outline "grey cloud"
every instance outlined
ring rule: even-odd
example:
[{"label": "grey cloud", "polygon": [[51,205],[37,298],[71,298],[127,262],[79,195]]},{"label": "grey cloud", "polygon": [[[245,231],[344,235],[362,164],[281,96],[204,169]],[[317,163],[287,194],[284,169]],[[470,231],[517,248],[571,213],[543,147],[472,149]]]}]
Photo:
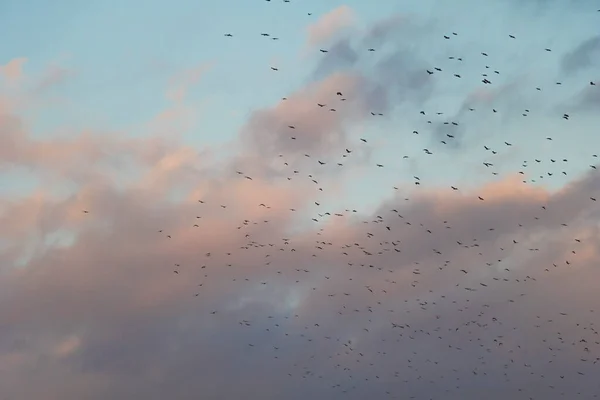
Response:
[{"label": "grey cloud", "polygon": [[[572,110],[572,112],[580,111],[584,113],[589,113],[589,115],[593,116],[597,115],[598,110],[600,110],[600,88],[600,79],[592,79],[587,82],[582,82],[585,86],[574,96],[562,102],[558,108],[557,106],[557,111],[564,110]],[[589,84],[594,83],[595,85]]]},{"label": "grey cloud", "polygon": [[581,43],[571,51],[563,56],[561,63],[562,70],[566,73],[574,73],[593,66],[600,63],[600,36],[594,36]]},{"label": "grey cloud", "polygon": [[600,80],[596,80],[594,86],[590,85],[583,90],[579,97],[577,106],[578,105],[580,108],[591,111],[596,112],[600,109],[600,89],[597,88],[600,87]]},{"label": "grey cloud", "polygon": [[418,57],[420,56],[407,49],[397,51],[380,61],[374,71],[381,86],[387,89],[391,100],[392,104],[396,105],[408,101],[420,104],[427,100],[432,93],[434,83],[426,72],[426,62]]},{"label": "grey cloud", "polygon": [[[526,86],[527,78],[523,76],[518,76],[502,84],[475,90],[466,96],[457,112],[444,118],[443,122],[434,122],[432,134],[432,143],[442,150],[461,151],[473,146],[480,146],[482,142],[488,140],[497,134],[492,127],[505,127],[517,117],[521,117],[524,109],[530,108],[534,100],[531,95],[532,88]],[[543,105],[538,103],[538,112],[543,111]],[[446,141],[446,145],[439,145],[440,140]],[[490,122],[493,117],[497,121],[493,124]],[[447,134],[454,136],[454,138],[448,138]],[[457,122],[458,126],[452,124],[451,122]],[[498,113],[493,113],[495,108]]]},{"label": "grey cloud", "polygon": [[[241,132],[242,141],[250,152],[267,159],[283,154],[286,158],[303,157],[307,153],[314,157],[331,155],[342,152],[347,145],[347,136],[346,125],[363,119],[368,113],[364,99],[359,95],[363,82],[361,77],[350,74],[335,74],[313,84],[282,101],[274,107],[254,112]],[[336,92],[342,92],[349,100],[342,102]],[[323,103],[323,108],[317,105]]]},{"label": "grey cloud", "polygon": [[330,46],[319,62],[313,73],[312,80],[319,80],[324,78],[332,73],[342,70],[348,70],[355,66],[360,59],[358,52],[353,47],[349,38],[342,38]]},{"label": "grey cloud", "polygon": [[[254,112],[249,122],[242,130],[242,136],[249,146],[256,148],[259,154],[272,156],[283,153],[294,155],[308,153],[326,155],[341,151],[348,146],[348,130],[350,125],[372,117],[371,113],[386,113],[405,103],[422,103],[431,95],[434,83],[426,73],[427,64],[407,41],[398,47],[400,33],[393,30],[394,24],[386,20],[375,35],[384,47],[388,46],[392,51],[378,48],[374,53],[358,45],[360,38],[346,37],[333,44],[322,57],[315,69],[307,88],[290,96],[275,107]],[[341,92],[346,101],[342,102],[336,92]],[[334,108],[337,112],[327,113],[328,108]],[[326,104],[323,108],[317,107],[317,103]],[[290,130],[289,125],[295,126],[295,130]]]},{"label": "grey cloud", "polygon": [[[594,257],[572,264],[588,277],[588,286],[582,286],[565,272],[564,256],[574,248],[573,236],[578,235],[592,249],[599,237],[582,235],[585,221],[597,220],[598,212],[589,198],[600,190],[597,175],[590,175],[544,201],[535,191],[513,194],[511,185],[483,201],[453,195],[411,196],[416,204],[405,203],[400,195],[368,215],[341,231],[326,228],[319,237],[310,232],[281,245],[286,224],[256,225],[253,245],[236,230],[216,241],[202,230],[193,242],[162,243],[153,225],[175,232],[198,212],[176,204],[155,216],[153,201],[143,196],[118,199],[115,194],[97,192],[97,213],[112,223],[111,230],[86,233],[72,248],[53,250],[30,264],[29,272],[4,275],[0,319],[4,334],[1,349],[16,348],[9,344],[29,331],[24,352],[74,332],[82,338],[82,349],[61,362],[43,355],[25,386],[23,381],[2,381],[4,389],[18,397],[34,387],[45,389],[45,398],[78,398],[83,390],[76,383],[83,376],[98,393],[90,398],[130,398],[133,392],[153,400],[169,396],[184,399],[243,395],[249,398],[346,398],[359,398],[369,392],[384,396],[386,391],[423,396],[479,396],[502,379],[503,396],[521,389],[534,396],[553,392],[546,386],[561,373],[569,376],[564,383],[555,383],[557,390],[574,391],[566,382],[576,383],[581,393],[592,393],[593,365],[579,361],[583,347],[579,339],[593,340],[588,309],[597,308],[592,291]],[[298,310],[285,309],[286,297],[299,287],[304,295]],[[560,309],[545,307],[551,288],[565,295]],[[542,332],[559,354],[539,345]],[[575,316],[550,324],[560,310]],[[412,269],[420,268],[419,283],[411,287]],[[182,264],[180,277],[172,274],[173,262]],[[485,266],[498,258],[505,260],[496,267]],[[265,254],[272,254],[273,264],[265,266]],[[561,331],[565,344],[556,339],[554,331]],[[578,287],[578,300],[571,300],[573,288]],[[59,385],[52,376],[68,377]],[[526,251],[528,247],[540,247],[540,253]],[[536,376],[526,376],[530,363]],[[404,219],[388,211],[396,207]],[[363,254],[356,241],[373,255]],[[466,277],[459,271],[463,267],[471,272]],[[463,287],[478,287],[476,292],[465,291]],[[522,355],[517,345],[532,352]],[[585,301],[593,301],[583,309],[577,309]],[[542,231],[551,234],[544,239],[538,237]],[[560,223],[571,225],[555,232]],[[464,242],[469,248],[456,244],[455,239]],[[393,329],[391,321],[405,327]],[[211,249],[213,259],[203,255]],[[452,228],[444,229],[444,218]],[[375,223],[379,214],[385,222]],[[489,288],[478,286],[487,281]]]},{"label": "grey cloud", "polygon": [[[401,15],[394,16],[378,21],[368,28],[362,36],[349,36],[341,39],[333,45],[317,65],[313,74],[314,79],[336,70],[350,70],[365,78],[362,93],[373,112],[386,112],[406,102],[423,103],[431,94],[434,83],[425,72],[429,65],[415,44],[426,39],[430,34],[425,28]],[[369,48],[374,48],[375,52],[368,51]]]}]

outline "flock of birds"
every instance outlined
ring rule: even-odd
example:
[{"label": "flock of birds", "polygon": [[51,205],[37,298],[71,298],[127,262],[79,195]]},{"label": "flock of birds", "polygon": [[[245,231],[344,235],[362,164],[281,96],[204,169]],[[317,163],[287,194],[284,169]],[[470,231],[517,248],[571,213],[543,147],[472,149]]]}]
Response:
[{"label": "flock of birds", "polygon": [[[382,398],[440,399],[452,395],[466,398],[471,383],[479,381],[485,386],[493,378],[505,384],[518,380],[516,398],[544,399],[551,395],[569,399],[597,397],[596,393],[582,392],[574,379],[600,373],[600,335],[593,321],[593,309],[583,310],[590,315],[589,320],[569,320],[558,328],[559,320],[570,315],[559,310],[544,310],[552,316],[537,315],[533,320],[519,321],[512,318],[536,283],[560,269],[573,267],[575,261],[568,257],[532,268],[512,268],[517,263],[511,255],[541,250],[526,246],[519,233],[487,243],[485,234],[504,227],[480,226],[481,237],[457,237],[451,215],[436,222],[431,215],[415,221],[403,212],[412,208],[411,199],[398,195],[405,189],[395,186],[394,190],[402,202],[358,223],[357,235],[345,242],[317,224],[332,218],[361,218],[357,209],[321,210],[323,201],[316,199],[317,214],[308,216],[317,227],[310,246],[305,236],[297,240],[292,234],[269,242],[253,236],[253,226],[270,223],[269,219],[241,221],[235,228],[243,235],[243,246],[229,249],[224,257],[242,252],[241,264],[260,261],[267,272],[259,282],[244,275],[244,265],[217,265],[213,261],[215,252],[205,252],[197,266],[187,266],[174,259],[173,269],[176,279],[197,278],[194,269],[201,268],[201,280],[191,296],[202,298],[203,289],[211,280],[211,271],[227,267],[236,273],[226,279],[251,285],[308,284],[322,315],[318,318],[308,310],[306,320],[302,314],[251,316],[235,322],[239,329],[262,329],[268,340],[259,344],[249,338],[240,357],[271,357],[287,364],[277,364],[290,380],[302,385],[313,385],[312,380],[337,393],[348,395],[359,393],[366,381],[377,384],[369,387],[369,394],[379,390]],[[319,177],[318,169],[330,164],[341,167],[368,138],[361,137],[354,148],[341,148],[341,159],[331,160],[304,153],[310,174],[292,166],[296,162],[279,153],[278,160],[287,180],[305,179],[314,184],[316,196],[326,196],[327,189]],[[568,158],[557,158],[523,160],[518,171],[524,184],[532,184],[556,175],[568,175]],[[452,67],[432,66],[422,72],[427,79],[479,79],[482,85],[492,85],[502,71],[486,64],[479,77],[469,77],[449,71]],[[546,204],[538,204],[538,211],[531,221],[515,221],[514,232],[532,227],[552,224],[559,230],[568,227],[567,221],[561,221],[561,210]],[[419,117],[427,124],[442,126],[440,145],[451,145],[457,138],[454,130],[462,121],[446,118],[441,110],[421,110]],[[488,159],[482,164],[493,176],[500,175],[494,157],[511,152],[512,142],[504,141],[496,146],[487,143],[481,149]],[[336,112],[353,100],[341,89],[313,105],[327,112]],[[214,215],[228,206],[198,199],[199,213],[190,224],[191,228],[202,229],[202,215]],[[360,339],[344,337],[336,328],[352,322],[361,325]],[[425,259],[411,259],[412,245],[431,246]],[[287,126],[289,141],[299,140],[303,127],[290,122]],[[569,253],[574,258],[586,239],[571,236]],[[219,321],[227,330],[226,311],[215,307],[206,318],[223,317]],[[566,367],[556,366],[561,355],[568,352],[577,358]],[[416,386],[428,388],[445,397],[410,392]],[[528,168],[546,163],[549,167],[541,174],[527,174]],[[449,357],[437,357],[426,348],[436,348],[441,343]],[[409,280],[396,267],[400,262],[411,266]],[[482,109],[471,107],[467,112],[502,113],[500,109]],[[589,168],[596,170],[598,154],[589,154]],[[593,193],[579,193],[586,202],[598,201]],[[344,268],[330,267],[331,259],[344,260]],[[413,176],[414,191],[424,183],[420,176]],[[531,329],[539,344],[525,343]],[[439,38],[443,43],[459,35],[456,31]],[[434,156],[436,149],[423,148],[422,157]],[[241,179],[254,180],[246,171],[236,171]],[[272,207],[266,202],[255,205],[267,213]],[[448,191],[461,192],[459,185],[449,182]],[[158,229],[165,239],[172,239],[173,233]],[[591,79],[580,83],[582,87],[598,85]],[[451,62],[466,62],[461,56],[450,56]],[[384,116],[379,110],[370,110],[371,117]],[[263,37],[279,41],[277,36],[262,32]],[[485,202],[490,199],[480,195],[472,202]],[[522,382],[523,374],[530,374],[532,381]],[[514,34],[506,33],[507,40],[519,40]],[[528,353],[528,346],[536,346],[538,353]],[[568,122],[572,115],[564,113],[559,117]],[[546,375],[539,371],[549,365],[553,366]],[[553,49],[540,47],[540,56]],[[523,109],[522,117],[530,116],[530,109]],[[531,90],[541,91],[546,88],[533,86]],[[514,372],[517,364],[525,372]],[[415,129],[413,135],[427,134]],[[427,286],[437,278],[438,285]],[[365,48],[369,52],[376,52],[377,48]],[[378,345],[363,345],[369,340]],[[279,68],[271,66],[271,70],[280,73]],[[382,162],[373,167],[386,168]],[[320,52],[326,54],[329,50],[321,47]],[[553,142],[549,135],[542,140]],[[482,60],[490,56],[481,52]]]}]

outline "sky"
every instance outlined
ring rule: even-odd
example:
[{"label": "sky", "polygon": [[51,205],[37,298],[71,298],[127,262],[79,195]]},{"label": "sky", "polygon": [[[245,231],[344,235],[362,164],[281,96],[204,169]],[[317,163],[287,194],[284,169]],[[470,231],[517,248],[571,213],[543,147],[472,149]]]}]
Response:
[{"label": "sky", "polygon": [[600,4],[597,0],[383,1],[263,1],[193,2],[189,0],[102,2],[0,0],[0,37],[10,38],[0,48],[0,385],[6,399],[226,399],[320,399],[411,398],[417,399],[594,398],[600,358],[598,276],[600,174],[596,170],[600,144]]}]

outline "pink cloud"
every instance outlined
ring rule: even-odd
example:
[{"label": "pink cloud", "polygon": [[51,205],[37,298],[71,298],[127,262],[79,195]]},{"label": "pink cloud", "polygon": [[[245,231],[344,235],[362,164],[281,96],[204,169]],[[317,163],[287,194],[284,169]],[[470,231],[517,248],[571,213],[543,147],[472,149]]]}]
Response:
[{"label": "pink cloud", "polygon": [[166,96],[171,101],[180,103],[184,101],[188,91],[190,89],[199,82],[203,75],[211,69],[213,65],[211,64],[202,64],[202,65],[179,72],[170,79],[169,86]]},{"label": "pink cloud", "polygon": [[313,46],[320,44],[329,40],[333,37],[340,31],[354,25],[356,21],[356,17],[354,12],[348,5],[342,5],[325,14],[307,28],[308,34],[308,45]]},{"label": "pink cloud", "polygon": [[175,106],[162,111],[141,126],[147,134],[141,139],[137,138],[131,139],[121,132],[100,132],[88,130],[74,135],[56,135],[50,139],[36,139],[30,134],[27,122],[10,108],[10,103],[0,109],[0,166],[14,165],[27,167],[42,175],[71,179],[79,183],[94,178],[101,179],[102,174],[122,172],[121,168],[128,163],[133,169],[155,164],[162,160],[162,167],[166,167],[174,152],[178,153],[180,158],[183,154],[189,154],[191,150],[177,145],[178,136],[192,128],[195,122],[195,117],[192,109],[184,106]]},{"label": "pink cloud", "polygon": [[[200,318],[204,321],[196,333],[201,349],[198,357],[206,359],[215,346],[225,352],[221,345],[211,344],[205,332],[219,332],[220,344],[227,335],[221,326],[234,317],[227,313],[242,313],[233,322],[248,318],[253,306],[284,308],[290,291],[299,290],[299,299],[292,312],[301,316],[304,322],[293,322],[298,330],[318,323],[325,333],[344,328],[337,335],[351,334],[357,344],[371,340],[372,331],[384,332],[390,320],[402,322],[403,314],[376,320],[367,332],[355,321],[364,319],[354,309],[392,307],[393,298],[412,299],[455,284],[468,285],[459,268],[473,269],[499,257],[508,258],[497,249],[504,246],[512,253],[538,245],[532,235],[541,228],[551,232],[557,221],[575,221],[584,209],[576,202],[577,196],[588,198],[597,178],[589,176],[565,192],[549,193],[510,179],[468,193],[416,192],[410,197],[416,200],[407,204],[402,197],[391,199],[370,215],[338,225],[317,226],[299,233],[291,231],[298,219],[310,219],[305,207],[314,199],[312,190],[282,182],[273,183],[254,175],[251,181],[227,169],[213,179],[199,179],[199,187],[184,201],[173,203],[132,188],[123,192],[109,186],[88,188],[75,198],[39,207],[39,201],[30,203],[37,220],[54,220],[57,228],[73,214],[81,233],[72,246],[50,249],[31,260],[25,268],[8,271],[0,278],[3,300],[0,304],[0,326],[11,327],[7,335],[25,328],[58,338],[51,347],[57,355],[67,354],[85,360],[95,346],[111,348],[122,341],[141,340],[151,326],[172,325],[171,318]],[[556,257],[539,258],[529,263],[526,274],[538,277],[554,259],[562,266],[573,245],[557,239],[561,250]],[[588,243],[570,261],[584,271],[597,262],[597,253],[589,250],[599,238],[569,231]],[[168,168],[182,171],[189,154],[175,152]],[[62,385],[36,382],[50,390],[77,392],[77,388],[67,382]],[[541,221],[533,220],[543,204],[555,204]],[[490,283],[498,273],[490,269],[478,278]],[[270,291],[257,304],[256,287]],[[455,239],[471,245],[476,237],[480,246],[464,248]],[[443,272],[437,269],[447,259],[454,261]],[[410,321],[429,320],[424,311]],[[116,375],[110,376],[111,385],[123,384]],[[490,292],[502,299],[502,292],[492,288]],[[451,229],[444,229],[443,219],[449,220]],[[416,267],[422,271],[418,279],[412,272]],[[91,212],[85,215],[80,212],[83,205]],[[252,339],[242,336],[242,346]],[[403,218],[390,211],[396,207]],[[9,210],[8,215],[26,215]],[[520,244],[511,244],[514,237]],[[343,293],[352,293],[347,300]],[[298,211],[290,211],[292,204]]]},{"label": "pink cloud", "polygon": [[8,83],[16,83],[21,80],[24,74],[23,69],[24,64],[27,62],[27,58],[18,58],[10,60],[6,65],[0,65],[0,73]]},{"label": "pink cloud", "polygon": [[[292,157],[309,153],[316,156],[342,151],[347,143],[347,124],[363,119],[370,113],[361,93],[364,81],[360,76],[339,73],[332,75],[321,81],[311,84],[281,101],[274,107],[254,112],[241,133],[243,144],[260,154],[274,156],[283,153]],[[342,97],[348,101],[341,101]],[[344,95],[339,97],[338,92]]]}]

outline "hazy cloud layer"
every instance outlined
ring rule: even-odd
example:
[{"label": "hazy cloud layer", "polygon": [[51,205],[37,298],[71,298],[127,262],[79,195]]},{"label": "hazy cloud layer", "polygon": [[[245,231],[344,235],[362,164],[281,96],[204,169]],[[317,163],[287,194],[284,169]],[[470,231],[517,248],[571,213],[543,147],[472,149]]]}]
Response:
[{"label": "hazy cloud layer", "polygon": [[[399,182],[371,213],[329,205],[341,196],[336,188],[352,181],[357,170],[376,181],[382,173],[402,174],[378,163],[378,147],[360,139],[359,127],[393,119],[399,108],[410,109],[438,143],[448,139],[460,165],[481,139],[493,136],[491,117],[473,113],[497,107],[511,121],[523,121],[519,74],[489,88],[476,81],[450,102],[457,107],[427,126],[438,108],[430,106],[445,84],[427,71],[443,59],[420,48],[434,36],[436,21],[420,23],[400,14],[352,31],[337,31],[354,23],[353,11],[345,6],[331,12],[308,30],[311,44],[334,38],[304,86],[269,107],[253,111],[235,139],[239,152],[220,159],[211,148],[199,150],[184,143],[179,132],[194,123],[187,105],[187,90],[200,81],[208,65],[181,71],[164,90],[170,105],[142,124],[146,134],[131,138],[124,132],[85,131],[78,135],[41,139],[32,133],[29,110],[44,90],[75,77],[58,66],[36,80],[23,73],[24,58],[7,62],[0,71],[9,86],[20,80],[29,84],[15,95],[8,86],[0,91],[0,171],[11,173],[23,169],[41,178],[37,191],[21,197],[0,197],[0,386],[4,395],[16,399],[221,399],[305,399],[424,398],[429,399],[596,398],[600,357],[598,280],[600,176],[591,153],[578,160],[586,169],[556,191],[530,183],[538,175],[517,162],[487,184],[464,188],[453,182],[436,187],[417,177]],[[562,67],[573,72],[591,65],[591,45],[583,43],[564,56]],[[575,92],[583,108],[600,106],[599,87],[587,83]],[[546,176],[563,176],[568,160],[545,158]],[[502,135],[496,164],[512,147]],[[542,148],[517,137],[514,147]],[[489,130],[470,135],[484,123]],[[529,165],[543,163],[529,156]]]}]

